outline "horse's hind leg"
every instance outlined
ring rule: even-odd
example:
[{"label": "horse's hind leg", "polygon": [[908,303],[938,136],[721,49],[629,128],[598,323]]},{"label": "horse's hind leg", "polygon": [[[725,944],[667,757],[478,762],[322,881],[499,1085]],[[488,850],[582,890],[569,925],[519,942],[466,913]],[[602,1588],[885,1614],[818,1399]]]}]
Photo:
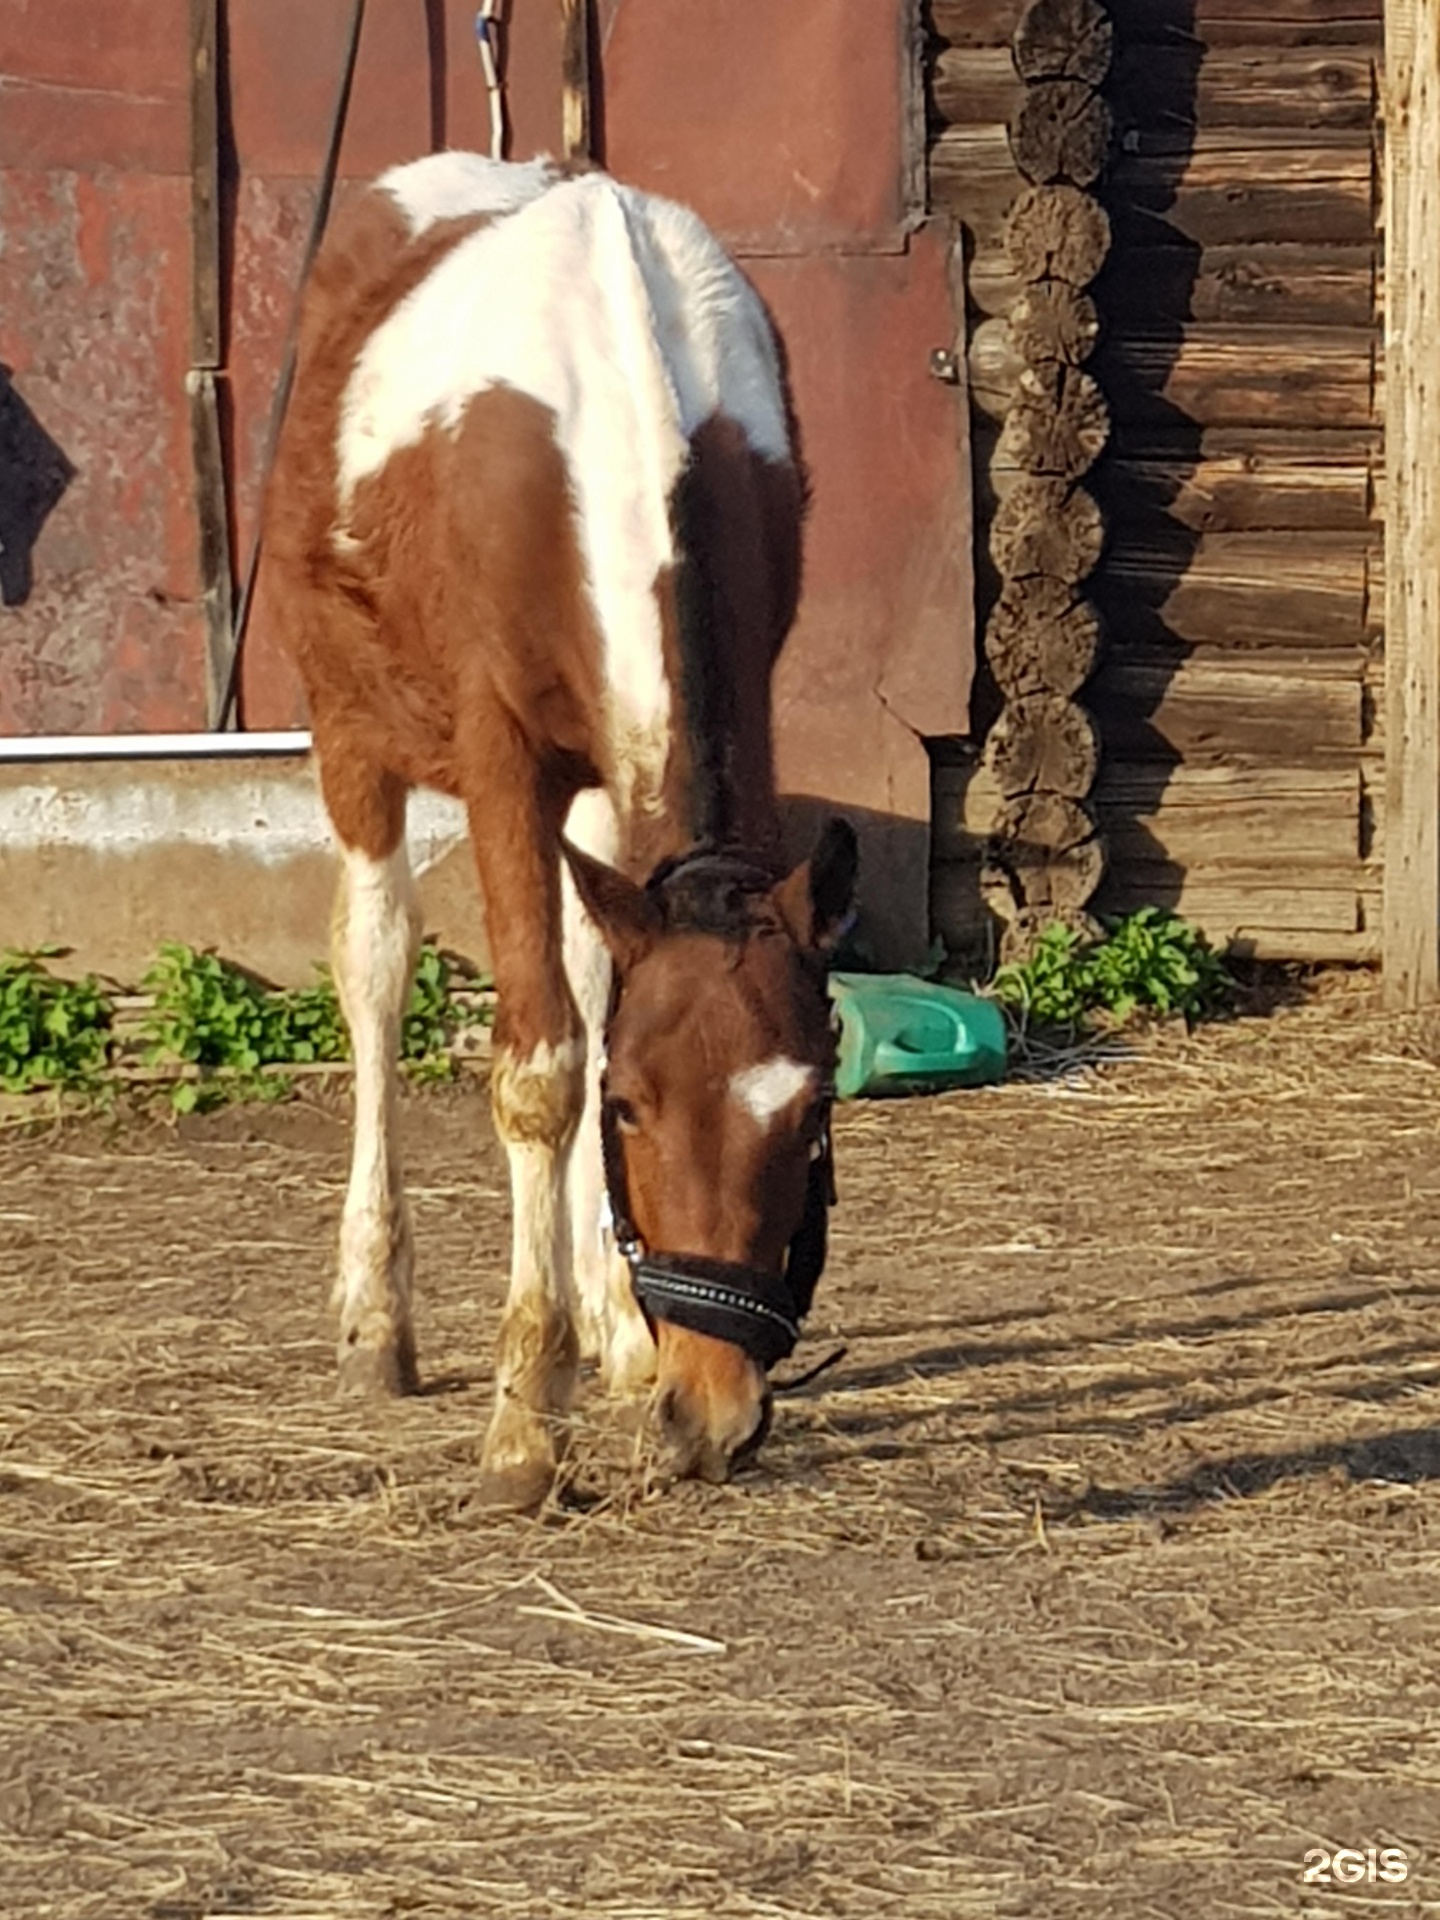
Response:
[{"label": "horse's hind leg", "polygon": [[352,1042],[355,1097],[352,1167],[341,1227],[339,1268],[333,1300],[339,1316],[338,1365],[342,1393],[408,1393],[418,1385],[411,1311],[413,1240],[397,1146],[396,1117],[401,1030],[419,939],[419,916],[405,843],[406,788],[391,775],[321,751],[321,786],[341,846],[342,872],[332,928],[332,968]]}]

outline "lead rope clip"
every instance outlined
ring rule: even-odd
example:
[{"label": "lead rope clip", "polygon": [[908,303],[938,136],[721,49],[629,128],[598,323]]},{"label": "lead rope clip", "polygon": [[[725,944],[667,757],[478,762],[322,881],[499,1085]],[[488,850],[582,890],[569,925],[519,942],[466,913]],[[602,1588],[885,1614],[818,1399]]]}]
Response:
[{"label": "lead rope clip", "polygon": [[474,28],[480,61],[487,91],[491,134],[491,158],[503,161],[507,140],[505,106],[501,76],[500,41],[502,0],[483,0],[475,15]]}]

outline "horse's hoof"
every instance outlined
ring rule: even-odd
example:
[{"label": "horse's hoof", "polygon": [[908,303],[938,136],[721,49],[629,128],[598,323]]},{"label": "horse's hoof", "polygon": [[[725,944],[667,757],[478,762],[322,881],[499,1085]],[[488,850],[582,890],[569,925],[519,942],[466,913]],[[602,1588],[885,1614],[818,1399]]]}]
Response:
[{"label": "horse's hoof", "polygon": [[350,1399],[380,1399],[402,1397],[419,1393],[419,1380],[413,1346],[408,1340],[379,1347],[343,1346],[339,1354],[337,1390],[340,1397]]},{"label": "horse's hoof", "polygon": [[501,1467],[483,1466],[476,1494],[476,1504],[485,1509],[515,1513],[534,1513],[545,1503],[555,1483],[556,1473],[554,1464],[542,1460],[521,1462]]}]

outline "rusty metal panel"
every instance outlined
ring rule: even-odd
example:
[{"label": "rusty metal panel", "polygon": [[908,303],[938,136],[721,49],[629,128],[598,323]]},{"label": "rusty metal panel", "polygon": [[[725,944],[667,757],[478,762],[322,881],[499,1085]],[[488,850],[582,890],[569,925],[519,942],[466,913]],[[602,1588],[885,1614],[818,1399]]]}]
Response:
[{"label": "rusty metal panel", "polygon": [[[0,468],[0,590],[0,732],[62,732],[186,728],[203,724],[203,679],[185,389],[189,323],[189,181],[149,171],[94,171],[80,115],[66,163],[43,171],[0,166]],[[183,104],[177,107],[181,149],[187,150]]]},{"label": "rusty metal panel", "polygon": [[862,895],[872,956],[885,964],[914,964],[928,944],[930,773],[925,737],[967,732],[974,657],[967,423],[963,392],[930,377],[929,351],[952,337],[948,231],[921,230],[900,258],[821,255],[746,263],[786,342],[792,390],[811,487],[802,608],[776,678],[777,758],[781,785],[805,825],[824,801],[844,803],[862,834]]},{"label": "rusty metal panel", "polygon": [[741,0],[603,0],[604,158],[616,174],[697,205],[734,250],[742,254],[899,250],[917,211],[922,134],[915,71],[912,7],[893,0]]},{"label": "rusty metal panel", "polygon": [[[341,154],[341,176],[365,180],[389,166],[445,146],[489,151],[490,135],[487,101],[474,35],[475,0],[369,0]],[[229,0],[228,68],[236,149],[242,176],[316,178],[321,165],[353,0]],[[509,7],[504,33],[506,98],[513,158],[559,148],[561,19],[558,2]]]},{"label": "rusty metal panel", "polygon": [[4,88],[4,109],[0,116],[0,169],[91,171],[101,168],[158,173],[188,172],[188,0],[29,0],[0,8],[0,82]]}]

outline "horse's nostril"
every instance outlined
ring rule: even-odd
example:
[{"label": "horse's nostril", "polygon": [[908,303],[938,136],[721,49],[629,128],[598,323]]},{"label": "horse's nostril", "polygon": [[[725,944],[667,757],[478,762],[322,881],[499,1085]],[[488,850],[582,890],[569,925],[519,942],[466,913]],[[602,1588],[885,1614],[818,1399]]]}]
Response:
[{"label": "horse's nostril", "polygon": [[662,1432],[669,1433],[680,1423],[680,1397],[677,1389],[673,1386],[668,1386],[660,1392],[655,1403],[655,1420]]}]

